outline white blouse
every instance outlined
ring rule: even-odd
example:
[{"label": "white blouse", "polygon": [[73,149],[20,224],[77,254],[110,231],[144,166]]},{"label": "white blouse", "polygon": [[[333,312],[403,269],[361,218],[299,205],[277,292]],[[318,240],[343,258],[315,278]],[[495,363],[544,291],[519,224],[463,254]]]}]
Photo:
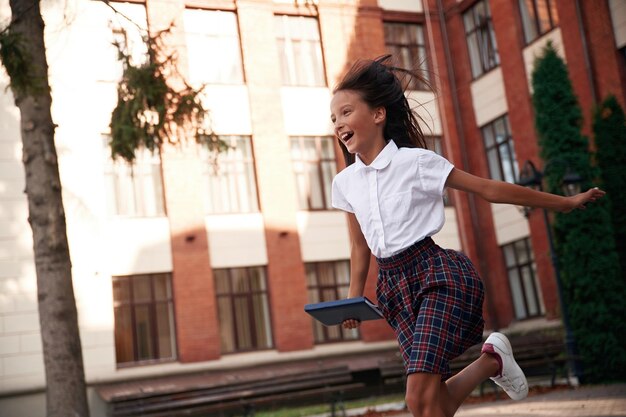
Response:
[{"label": "white blouse", "polygon": [[356,154],[355,162],[335,176],[332,186],[332,206],[339,209],[355,214],[370,249],[376,258],[384,258],[399,253],[414,243],[440,231],[445,221],[443,195],[446,179],[454,166],[444,158],[429,150],[418,148],[398,148],[391,139],[386,146],[369,166],[364,164]]}]

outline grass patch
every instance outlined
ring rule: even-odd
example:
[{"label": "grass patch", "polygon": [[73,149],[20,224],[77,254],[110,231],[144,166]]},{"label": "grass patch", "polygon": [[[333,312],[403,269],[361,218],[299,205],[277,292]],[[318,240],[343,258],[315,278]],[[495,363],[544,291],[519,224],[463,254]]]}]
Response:
[{"label": "grass patch", "polygon": [[[302,417],[330,412],[330,406],[327,402],[322,404],[319,404],[299,407],[297,406],[266,410],[260,410],[254,413],[256,417]],[[347,401],[344,403],[346,410],[351,409],[365,407],[371,407],[382,404],[404,401],[404,394],[392,394],[394,395],[379,396]]]}]

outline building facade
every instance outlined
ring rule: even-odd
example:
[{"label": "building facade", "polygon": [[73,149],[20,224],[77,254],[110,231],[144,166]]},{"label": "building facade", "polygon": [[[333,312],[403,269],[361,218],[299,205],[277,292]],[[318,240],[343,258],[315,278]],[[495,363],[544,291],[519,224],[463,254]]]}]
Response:
[{"label": "building facade", "polygon": [[[393,334],[383,321],[365,323],[358,332],[321,327],[302,311],[306,303],[346,297],[349,278],[349,240],[346,216],[330,206],[330,183],[344,163],[334,137],[328,109],[333,87],[355,60],[391,53],[399,65],[419,69],[429,84],[410,82],[407,93],[423,120],[429,146],[461,169],[480,176],[515,182],[524,161],[540,162],[533,120],[530,79],[534,58],[550,40],[566,61],[585,116],[584,132],[590,134],[590,108],[611,92],[626,103],[626,4],[619,0],[325,0],[306,2],[259,0],[150,0],[127,3],[72,0],[62,5],[43,2],[57,144],[85,366],[94,416],[104,414],[105,405],[96,388],[99,384],[324,356],[396,349]],[[478,267],[486,286],[485,317],[488,329],[512,329],[525,323],[558,323],[558,297],[543,218],[534,211],[526,218],[518,207],[492,204],[450,189],[446,197],[446,226],[434,239],[442,246],[466,252]],[[43,415],[45,381],[40,339],[34,262],[24,185],[18,114],[4,72],[0,77],[0,314],[0,416]],[[113,41],[126,43],[139,63],[143,55],[142,32],[154,33],[172,26],[165,45],[176,54],[180,73],[195,86],[205,85],[203,101],[211,113],[211,128],[230,148],[218,155],[191,141],[165,146],[157,153],[141,152],[133,166],[111,159],[108,146],[110,114],[116,103],[116,84],[122,72]],[[373,261],[365,295],[375,300],[375,265]],[[0,3],[0,21],[10,16],[8,1]]]}]

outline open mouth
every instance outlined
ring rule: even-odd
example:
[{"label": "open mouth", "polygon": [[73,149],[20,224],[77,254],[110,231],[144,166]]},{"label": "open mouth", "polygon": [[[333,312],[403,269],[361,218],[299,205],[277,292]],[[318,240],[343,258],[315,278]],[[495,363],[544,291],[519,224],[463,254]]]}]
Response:
[{"label": "open mouth", "polygon": [[340,135],[340,137],[341,141],[345,143],[347,142],[351,139],[354,134],[354,132],[350,131],[349,132],[345,132]]}]

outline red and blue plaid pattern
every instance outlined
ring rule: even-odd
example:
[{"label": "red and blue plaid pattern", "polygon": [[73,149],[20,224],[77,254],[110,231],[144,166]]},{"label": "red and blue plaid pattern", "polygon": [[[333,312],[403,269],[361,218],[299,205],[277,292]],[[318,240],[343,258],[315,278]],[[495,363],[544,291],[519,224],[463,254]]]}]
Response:
[{"label": "red and blue plaid pattern", "polygon": [[444,380],[451,376],[448,362],[460,355],[469,347],[482,341],[484,322],[482,316],[482,307],[484,295],[483,285],[477,272],[471,262],[464,254],[451,250],[442,249],[433,242],[431,238],[425,238],[398,254],[387,258],[377,259],[379,270],[377,286],[377,297],[378,303],[385,317],[396,333],[407,374],[418,372],[440,374]]}]

